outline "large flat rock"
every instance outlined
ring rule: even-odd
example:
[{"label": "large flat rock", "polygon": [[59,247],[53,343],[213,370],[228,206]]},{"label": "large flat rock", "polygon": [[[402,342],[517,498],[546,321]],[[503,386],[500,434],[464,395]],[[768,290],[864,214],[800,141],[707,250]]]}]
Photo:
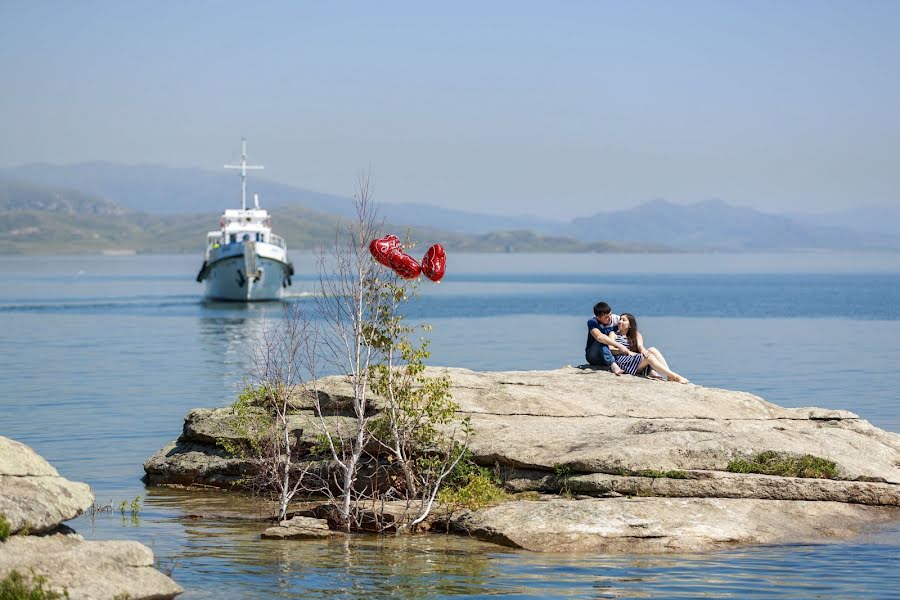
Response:
[{"label": "large flat rock", "polygon": [[476,372],[463,369],[431,369],[432,373],[448,373],[452,382],[451,392],[462,413],[470,417],[476,433],[469,446],[479,462],[553,471],[561,466],[580,473],[617,473],[641,470],[724,470],[732,459],[771,450],[793,454],[810,454],[836,461],[843,479],[877,479],[894,484],[900,483],[900,435],[880,430],[848,411],[813,408],[784,409],[749,393],[663,382],[569,367],[551,371],[509,372]]},{"label": "large flat rock", "polygon": [[95,497],[87,484],[70,481],[60,476],[50,464],[25,444],[0,436],[0,513],[9,521],[12,534],[25,530],[34,533],[41,533],[55,529],[61,522],[77,517],[91,506]]},{"label": "large flat rock", "polygon": [[478,539],[513,547],[542,552],[605,552],[650,553],[704,551],[740,544],[758,544],[808,541],[826,537],[841,537],[854,535],[873,525],[898,518],[898,509],[864,507],[845,503],[734,499],[611,498],[607,499],[526,501],[512,502],[463,514],[453,521],[453,527]]},{"label": "large flat rock", "polygon": [[132,600],[158,600],[172,598],[183,591],[173,580],[153,568],[153,553],[140,543],[131,541],[85,541],[78,536],[68,535],[53,535],[44,537],[30,536],[13,536],[0,546],[0,579],[15,570],[26,576],[38,575],[47,579],[47,587],[61,593],[65,590],[71,599],[99,599],[128,598]]},{"label": "large flat rock", "polygon": [[[598,496],[612,493],[669,497],[728,498],[828,501],[896,507],[900,501],[900,435],[878,429],[849,411],[814,408],[782,408],[750,393],[663,382],[569,367],[548,371],[478,372],[465,369],[431,367],[426,373],[450,377],[452,398],[460,406],[458,416],[470,418],[474,433],[468,444],[475,461],[486,466],[496,466],[510,489],[558,493],[567,491]],[[237,439],[230,409],[197,409],[188,414],[180,442],[157,453],[145,466],[151,482],[228,484],[242,467],[214,446],[217,439]],[[726,473],[729,461],[771,451],[797,456],[809,454],[836,462],[838,481]],[[345,410],[353,391],[346,377],[329,377],[319,381],[323,403]],[[304,408],[292,417],[292,427],[300,444],[312,444],[318,433],[317,420],[302,402],[296,403]],[[346,416],[329,416],[330,425],[341,424],[346,432],[354,425]],[[678,473],[679,478],[639,476],[646,471]],[[373,397],[372,407],[382,403]]]}]

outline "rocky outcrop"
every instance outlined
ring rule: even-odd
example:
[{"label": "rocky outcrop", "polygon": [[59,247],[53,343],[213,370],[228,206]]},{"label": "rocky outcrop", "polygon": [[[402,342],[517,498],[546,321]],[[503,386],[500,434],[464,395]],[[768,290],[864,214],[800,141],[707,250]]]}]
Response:
[{"label": "rocky outcrop", "polygon": [[731,499],[609,498],[578,500],[553,499],[540,502],[512,502],[462,515],[453,521],[453,528],[479,539],[508,546],[543,552],[571,552],[578,551],[643,553],[704,551],[739,544],[755,544],[811,540],[823,537],[841,537],[855,534],[865,527],[897,518],[896,509],[863,507],[845,503]]},{"label": "rocky outcrop", "polygon": [[596,473],[562,476],[543,471],[505,470],[505,485],[512,492],[536,491],[546,493],[556,493],[561,490],[573,494],[603,497],[620,495],[629,496],[736,498],[779,500],[797,500],[842,502],[875,506],[900,506],[900,486],[884,483],[848,481],[695,470],[690,472],[673,473],[679,477],[655,476],[622,476]]},{"label": "rocky outcrop", "polygon": [[87,484],[72,482],[60,476],[56,469],[25,444],[0,436],[0,514],[4,515],[13,534],[25,530],[31,533],[43,533],[54,529],[62,522],[79,516],[92,504],[94,497]]},{"label": "rocky outcrop", "polygon": [[66,591],[70,598],[128,598],[132,600],[172,598],[183,591],[173,580],[153,568],[153,552],[136,541],[85,541],[76,535],[51,535],[46,537],[28,536],[14,536],[0,546],[0,579],[14,570],[29,577],[40,576],[47,580],[47,587],[59,592]]},{"label": "rocky outcrop", "polygon": [[[833,503],[900,508],[900,435],[880,430],[846,410],[780,407],[749,393],[670,383],[568,367],[552,371],[482,372],[451,368],[430,368],[430,375],[450,375],[452,399],[459,404],[459,417],[469,417],[474,433],[468,445],[475,462],[496,470],[509,490],[596,497],[624,496],[695,499],[722,499],[715,510],[779,501],[769,507],[800,506],[814,501],[822,516]],[[149,459],[145,466],[150,483],[200,483],[226,486],[241,473],[242,464],[215,447],[215,439],[234,435],[229,409],[203,409],[189,413],[181,438]],[[831,480],[727,472],[730,461],[770,451],[789,456],[811,455],[836,463],[836,474]],[[337,377],[321,380],[319,400],[333,411],[332,419],[343,419],[352,391],[347,381]],[[300,395],[295,401],[294,431],[301,444],[311,444],[316,434],[311,399]],[[748,529],[734,540],[769,539],[763,530]],[[661,500],[646,506],[677,507],[683,504]],[[848,515],[864,514],[865,507],[846,508]],[[749,510],[737,516],[751,518],[762,513]],[[535,510],[537,505],[529,502],[521,510]],[[632,505],[607,503],[606,507]]]},{"label": "rocky outcrop", "polygon": [[85,541],[61,523],[80,515],[92,505],[94,497],[88,485],[65,479],[46,461],[25,444],[0,436],[0,514],[9,525],[11,537],[0,544],[0,580],[15,570],[27,578],[42,577],[46,579],[46,587],[59,592],[67,592],[70,598],[102,598],[125,597],[134,600],[172,598],[183,590],[173,581],[153,568],[153,554],[148,548],[136,542],[109,542]]},{"label": "rocky outcrop", "polygon": [[616,377],[608,373],[567,368],[548,372],[479,373],[451,368],[453,398],[471,418],[476,434],[469,447],[481,463],[554,472],[628,474],[644,470],[724,471],[731,460],[769,450],[797,455],[810,454],[837,462],[841,479],[882,481],[900,485],[900,436],[878,429],[849,411],[812,408],[784,409],[749,393],[689,385],[685,386],[634,377]]}]

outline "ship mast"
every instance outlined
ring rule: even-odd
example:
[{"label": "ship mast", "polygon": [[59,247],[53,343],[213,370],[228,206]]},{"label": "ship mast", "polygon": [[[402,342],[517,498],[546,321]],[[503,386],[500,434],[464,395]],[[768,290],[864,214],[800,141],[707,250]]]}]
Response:
[{"label": "ship mast", "polygon": [[241,169],[241,186],[242,192],[241,196],[242,204],[242,210],[246,210],[246,172],[248,169],[255,170],[261,170],[265,168],[263,166],[251,165],[247,165],[246,138],[242,138],[242,157],[240,165],[224,165],[224,168],[229,169]]}]

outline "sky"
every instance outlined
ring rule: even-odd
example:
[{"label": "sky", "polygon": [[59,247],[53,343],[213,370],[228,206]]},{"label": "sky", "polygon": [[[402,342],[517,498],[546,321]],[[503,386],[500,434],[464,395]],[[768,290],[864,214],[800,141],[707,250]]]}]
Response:
[{"label": "sky", "polygon": [[358,171],[369,169],[380,202],[411,202],[500,214],[529,214],[564,219],[633,206],[656,198],[684,204],[714,199],[771,212],[840,210],[862,205],[900,206],[900,1],[691,2],[259,2],[59,2],[0,0],[0,168],[38,162],[65,164],[94,161],[218,169],[239,159],[241,136],[247,137],[250,162],[265,165],[265,178],[324,192],[351,195]]}]

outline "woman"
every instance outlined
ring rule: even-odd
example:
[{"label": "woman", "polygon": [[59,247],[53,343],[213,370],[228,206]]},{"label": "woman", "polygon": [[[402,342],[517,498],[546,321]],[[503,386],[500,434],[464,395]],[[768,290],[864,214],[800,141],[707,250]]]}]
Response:
[{"label": "woman", "polygon": [[615,356],[616,364],[625,372],[632,375],[644,372],[649,369],[666,376],[668,380],[686,384],[689,380],[671,370],[661,353],[655,348],[646,349],[643,345],[643,338],[638,330],[636,318],[631,313],[623,313],[620,318],[618,326],[618,334],[611,332],[610,337],[627,349],[628,354],[619,354]]}]

